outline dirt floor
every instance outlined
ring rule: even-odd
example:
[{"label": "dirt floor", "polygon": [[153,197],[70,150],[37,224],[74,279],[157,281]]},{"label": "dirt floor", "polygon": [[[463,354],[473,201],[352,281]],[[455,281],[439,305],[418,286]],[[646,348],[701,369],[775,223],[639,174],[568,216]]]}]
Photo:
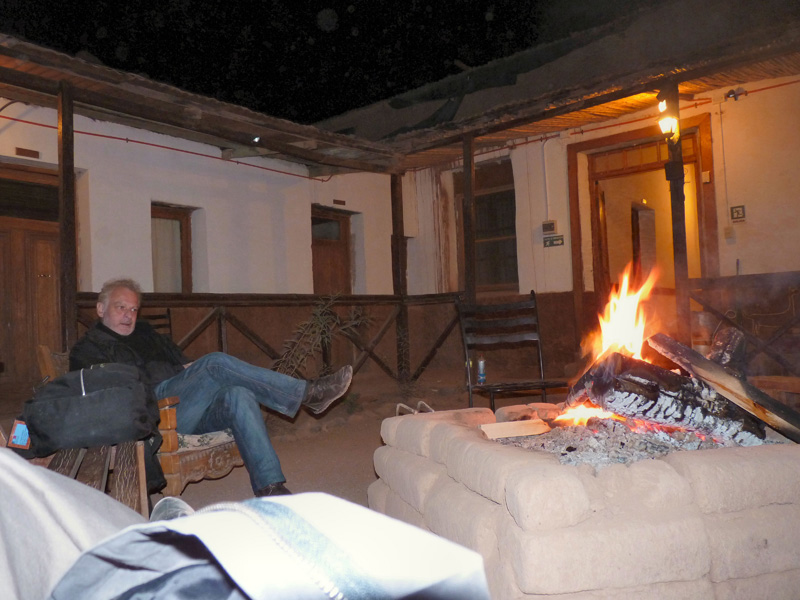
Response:
[{"label": "dirt floor", "polygon": [[[373,466],[373,453],[381,445],[380,426],[385,418],[396,415],[398,403],[415,409],[421,400],[434,410],[447,410],[467,407],[468,402],[462,379],[448,374],[426,372],[412,389],[410,396],[405,396],[397,383],[381,373],[374,375],[357,374],[346,397],[319,418],[302,411],[293,422],[269,413],[267,417],[268,428],[287,480],[286,486],[294,493],[313,491],[324,492],[367,506],[367,488],[377,478]],[[245,500],[253,497],[247,471],[241,466],[224,478],[189,484],[181,497],[196,510],[217,502]],[[488,405],[488,399],[477,398],[476,406]],[[150,499],[155,503],[161,496],[157,494]]]}]

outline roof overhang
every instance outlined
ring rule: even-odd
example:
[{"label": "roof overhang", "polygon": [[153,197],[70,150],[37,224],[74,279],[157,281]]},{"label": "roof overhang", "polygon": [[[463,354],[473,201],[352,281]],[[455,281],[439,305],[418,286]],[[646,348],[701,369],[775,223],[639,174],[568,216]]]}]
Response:
[{"label": "roof overhang", "polygon": [[313,174],[357,171],[394,172],[403,158],[388,146],[326,131],[317,127],[299,124],[276,118],[233,104],[222,102],[150,80],[142,76],[116,70],[4,35],[0,35],[0,97],[55,108],[61,83],[66,81],[71,87],[75,114],[218,146],[225,158],[264,156],[307,165]]},{"label": "roof overhang", "polygon": [[662,86],[677,83],[683,100],[718,88],[735,87],[745,82],[800,75],[800,3],[793,0],[677,0],[663,3],[607,25],[546,46],[536,47],[398,96],[318,123],[320,127],[389,145],[403,156],[403,170],[443,165],[462,159],[464,136],[472,136],[476,153],[491,151],[518,141],[613,120],[657,105],[656,95]]}]

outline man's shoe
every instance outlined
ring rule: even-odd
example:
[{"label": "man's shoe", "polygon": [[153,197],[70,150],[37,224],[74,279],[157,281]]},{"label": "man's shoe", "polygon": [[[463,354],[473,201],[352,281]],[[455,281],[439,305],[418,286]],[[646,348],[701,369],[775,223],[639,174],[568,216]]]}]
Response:
[{"label": "man's shoe", "polygon": [[336,400],[345,394],[352,380],[353,370],[351,365],[346,365],[335,373],[309,382],[306,391],[305,397],[301,404],[314,414],[319,414],[323,412]]},{"label": "man's shoe", "polygon": [[256,497],[264,497],[284,495],[291,495],[291,492],[285,486],[283,482],[275,482],[277,483],[272,483],[257,491],[255,494]]}]

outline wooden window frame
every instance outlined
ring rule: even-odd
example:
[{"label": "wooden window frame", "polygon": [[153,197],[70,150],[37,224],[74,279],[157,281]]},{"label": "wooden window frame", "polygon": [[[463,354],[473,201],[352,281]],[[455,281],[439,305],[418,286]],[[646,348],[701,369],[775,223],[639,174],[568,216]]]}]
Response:
[{"label": "wooden window frame", "polygon": [[151,206],[151,218],[158,218],[179,221],[180,235],[181,287],[181,293],[187,294],[192,292],[192,248],[191,225],[191,216],[193,209],[186,207],[173,206],[154,203]]},{"label": "wooden window frame", "polygon": [[[514,224],[514,240],[518,238],[519,224],[516,218],[516,187],[513,178],[513,168],[511,172],[511,181],[504,177],[498,177],[499,171],[495,169],[496,165],[492,165],[493,160],[486,163],[480,163],[475,166],[476,183],[472,201],[476,205],[480,197],[507,191],[511,191],[514,196],[515,211]],[[517,291],[519,287],[519,257],[517,253],[517,271],[515,281],[497,284],[487,284],[477,281],[478,274],[476,270],[475,276],[476,293]],[[463,204],[463,190],[457,174],[454,178],[455,196],[456,202],[459,206]],[[500,163],[508,163],[510,169],[510,159],[506,158],[496,161]],[[474,244],[491,241],[487,238],[479,241],[475,237]],[[463,221],[459,221],[459,228],[463,231]],[[502,236],[503,239],[507,239],[511,236]]]}]

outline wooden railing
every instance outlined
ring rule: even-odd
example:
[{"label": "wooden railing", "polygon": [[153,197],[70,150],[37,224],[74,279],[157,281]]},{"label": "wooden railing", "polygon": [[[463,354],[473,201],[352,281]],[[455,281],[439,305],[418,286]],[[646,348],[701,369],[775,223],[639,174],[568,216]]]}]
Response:
[{"label": "wooden railing", "polygon": [[[353,363],[355,373],[370,360],[388,376],[401,383],[416,382],[457,327],[455,303],[460,295],[451,293],[413,296],[336,296],[333,309],[346,310],[357,307],[383,313],[365,332],[341,331],[341,337],[358,352]],[[292,318],[297,322],[298,309],[309,315],[315,307],[331,298],[324,296],[308,295],[235,294],[144,294],[142,305],[151,310],[170,309],[174,321],[179,319],[182,313],[190,313],[191,322],[174,340],[183,349],[188,349],[203,336],[206,341],[206,350],[230,351],[232,330],[243,337],[261,354],[273,362],[282,354],[274,340],[269,341],[257,330],[256,321],[263,323],[265,314],[269,311],[271,321],[282,323],[284,335],[280,337],[280,344],[286,343],[287,319]],[[95,321],[96,294],[78,293],[78,322],[85,328]],[[409,310],[418,307],[443,313],[433,328],[428,318],[409,319]],[[379,345],[386,349],[388,333],[394,333],[393,361],[380,355],[377,350]],[[209,331],[214,331],[214,348],[207,348]],[[411,347],[417,350],[418,361],[412,368]],[[249,317],[242,317],[236,309],[253,309]],[[330,359],[323,348],[322,360],[326,365]],[[459,363],[455,362],[453,367],[460,368]]]},{"label": "wooden railing", "polygon": [[749,366],[758,355],[767,355],[785,372],[774,374],[800,376],[800,284],[800,272],[778,273],[694,279],[689,280],[690,298],[699,304],[705,312],[713,316],[719,323],[737,328],[742,331],[747,341],[747,361]]}]

